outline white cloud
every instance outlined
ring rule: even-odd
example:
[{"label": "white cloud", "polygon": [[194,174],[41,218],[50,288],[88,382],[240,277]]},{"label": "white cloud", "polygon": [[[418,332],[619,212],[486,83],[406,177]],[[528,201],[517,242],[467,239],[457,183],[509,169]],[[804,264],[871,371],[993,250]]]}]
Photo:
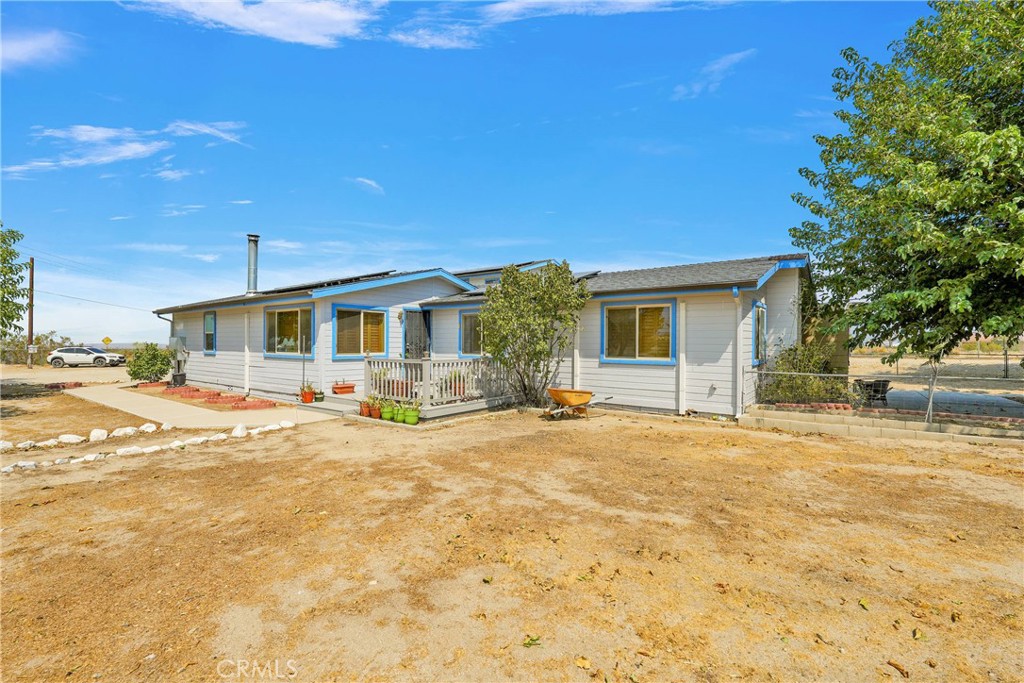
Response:
[{"label": "white cloud", "polygon": [[696,78],[686,84],[681,84],[676,86],[671,97],[672,100],[679,100],[694,99],[703,95],[715,92],[737,64],[753,56],[758,52],[755,48],[727,54],[704,65],[700,70]]},{"label": "white cloud", "polygon": [[240,0],[220,0],[216,2],[194,2],[190,0],[167,0],[160,2],[143,2],[139,6],[158,13],[188,20],[210,28],[225,28],[242,34],[260,36],[286,42],[304,44],[319,47],[335,47],[341,38],[360,38],[366,25],[377,16],[376,3],[332,0],[309,0],[305,2],[244,2]]},{"label": "white cloud", "polygon": [[134,218],[134,216],[126,215],[119,215],[117,216],[112,216],[109,220],[113,221],[117,221],[128,220]]},{"label": "white cloud", "polygon": [[0,50],[0,68],[4,73],[23,67],[41,66],[59,63],[69,57],[74,50],[75,44],[69,35],[57,30],[18,33],[14,32],[5,33],[2,38],[2,50]]},{"label": "white cloud", "polygon": [[453,25],[431,27],[423,26],[415,28],[398,29],[390,33],[390,38],[396,42],[411,47],[426,49],[470,49],[478,46],[477,36],[479,32],[477,28],[466,24],[451,24]]},{"label": "white cloud", "polygon": [[356,177],[354,178],[346,178],[346,180],[369,192],[376,194],[382,195],[386,194],[383,188],[379,183],[371,179],[360,177]]},{"label": "white cloud", "polygon": [[119,245],[118,248],[133,251],[149,253],[181,253],[187,251],[187,246],[178,244],[158,243],[126,243],[128,244]]},{"label": "white cloud", "polygon": [[190,215],[204,208],[204,205],[189,205],[165,204],[160,215],[164,217],[174,217]]},{"label": "white cloud", "polygon": [[268,251],[274,253],[293,253],[304,248],[303,243],[281,239],[273,239],[261,242],[261,246]]},{"label": "white cloud", "polygon": [[228,203],[236,205],[248,205],[253,203],[253,201],[251,200],[246,199],[242,200],[230,200]]},{"label": "white cloud", "polygon": [[220,258],[220,254],[196,253],[194,254],[184,254],[185,257],[198,260],[207,263],[211,263],[215,262]]},{"label": "white cloud", "polygon": [[534,18],[563,15],[588,15],[605,16],[629,13],[671,10],[675,8],[676,3],[663,0],[504,0],[486,5],[481,8],[481,13],[488,22],[498,24]]},{"label": "white cloud", "polygon": [[177,182],[192,174],[189,170],[185,170],[165,169],[155,173],[156,176],[167,181]]},{"label": "white cloud", "polygon": [[[246,126],[241,122],[223,122],[205,123],[179,120],[173,122],[161,131],[139,130],[129,127],[116,128],[80,124],[58,129],[35,126],[33,134],[36,138],[53,140],[54,146],[65,149],[55,156],[34,159],[27,162],[3,167],[3,172],[12,178],[23,178],[30,173],[108,164],[125,161],[147,158],[167,149],[174,144],[169,140],[161,138],[165,135],[180,136],[208,135],[223,141],[243,144],[235,132]],[[179,180],[192,172],[186,171],[177,171],[167,168],[167,163],[174,155],[164,156],[164,166],[156,175],[166,180]],[[114,177],[111,173],[100,177]]]},{"label": "white cloud", "polygon": [[489,239],[484,239],[468,240],[464,242],[467,246],[482,249],[496,249],[526,246],[532,246],[548,244],[550,240],[535,238],[493,238]]},{"label": "white cloud", "polygon": [[245,127],[245,123],[232,121],[207,123],[179,120],[171,123],[163,131],[175,136],[185,136],[208,135],[224,141],[243,145],[238,135],[233,132]]}]

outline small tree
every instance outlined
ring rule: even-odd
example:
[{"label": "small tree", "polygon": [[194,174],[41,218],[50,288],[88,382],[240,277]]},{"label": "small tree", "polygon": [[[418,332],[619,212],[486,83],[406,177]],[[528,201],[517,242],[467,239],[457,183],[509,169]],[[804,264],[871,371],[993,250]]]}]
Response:
[{"label": "small tree", "polygon": [[929,420],[938,364],[944,356],[978,331],[987,335],[1016,337],[1024,333],[1024,101],[1024,49],[1024,3],[987,1],[983,2],[930,2],[933,13],[910,26],[903,40],[893,44],[890,63],[873,63],[850,47],[842,52],[847,66],[835,70],[834,92],[845,108],[835,113],[847,130],[834,136],[817,135],[822,170],[800,169],[814,192],[794,194],[795,201],[815,216],[790,232],[796,245],[813,253],[817,290],[827,317],[835,316],[836,328],[849,326],[852,345],[877,344],[896,338],[898,344],[883,361],[891,364],[907,353],[925,354],[931,364]]},{"label": "small tree", "polygon": [[586,282],[575,279],[567,262],[551,264],[529,271],[521,271],[512,265],[503,269],[499,283],[487,291],[486,302],[481,310],[482,348],[508,371],[518,400],[527,405],[542,405],[546,400],[546,392],[559,368],[566,350],[572,345],[578,325],[580,313],[589,298]]},{"label": "small tree", "polygon": [[23,286],[26,263],[18,262],[19,253],[15,246],[23,237],[20,232],[7,228],[0,221],[0,334],[6,336],[15,334],[21,331],[20,322],[28,305],[22,301],[27,297],[27,291]]},{"label": "small tree", "polygon": [[136,345],[133,357],[127,361],[126,366],[127,372],[130,378],[137,381],[153,382],[162,380],[172,368],[172,359],[170,350],[161,350],[156,343],[146,343]]}]

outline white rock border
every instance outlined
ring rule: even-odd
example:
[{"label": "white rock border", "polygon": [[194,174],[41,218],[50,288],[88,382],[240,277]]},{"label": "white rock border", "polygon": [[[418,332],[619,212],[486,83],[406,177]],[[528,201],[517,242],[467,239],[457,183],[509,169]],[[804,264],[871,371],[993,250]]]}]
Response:
[{"label": "white rock border", "polygon": [[100,428],[91,429],[88,437],[72,434],[63,434],[55,438],[37,442],[28,440],[16,444],[6,441],[0,441],[0,452],[17,449],[24,451],[39,448],[50,448],[68,445],[75,445],[86,441],[93,442],[103,441],[109,438],[115,438],[132,436],[141,433],[154,433],[158,431],[167,431],[176,428],[166,422],[160,427],[153,423],[148,422],[138,427],[121,427],[110,431]]},{"label": "white rock border", "polygon": [[[0,468],[0,474],[10,474],[21,471],[34,470],[40,467],[49,467],[75,464],[125,456],[150,454],[166,450],[183,450],[191,446],[197,446],[205,443],[225,441],[229,437],[223,431],[208,437],[194,437],[183,441],[177,440],[165,445],[154,445],[146,447],[132,446],[120,448],[108,453],[92,453],[76,458],[58,458],[51,462],[49,461],[39,463],[29,460],[22,461]],[[231,431],[231,436],[235,438],[243,438],[268,432],[292,428],[296,426],[293,422],[286,420],[280,422],[248,430],[242,422]],[[150,432],[157,430],[155,424]]]}]

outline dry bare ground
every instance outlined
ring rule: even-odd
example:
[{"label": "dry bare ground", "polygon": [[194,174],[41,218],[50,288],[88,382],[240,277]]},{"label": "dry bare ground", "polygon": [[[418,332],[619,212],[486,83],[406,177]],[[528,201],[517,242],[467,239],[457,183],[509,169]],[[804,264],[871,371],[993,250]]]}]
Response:
[{"label": "dry bare ground", "polygon": [[[973,356],[969,354],[958,354],[947,357],[940,368],[936,387],[943,390],[1016,396],[1024,399],[1024,369],[1020,366],[1020,355],[1011,356],[1008,363],[1009,378],[1003,379],[1004,363],[1002,356]],[[883,364],[879,355],[850,355],[850,373],[854,375],[868,375],[892,379],[892,389],[926,390],[929,382],[930,370],[925,359],[909,357],[900,360],[899,366]]]},{"label": "dry bare ground", "polygon": [[727,426],[608,413],[591,419],[548,423],[532,413],[493,415],[435,431],[412,431],[334,421],[222,444],[2,477],[2,664],[7,681],[234,680],[555,680],[576,681],[733,680],[902,680],[901,668],[914,680],[1021,681],[1024,604],[1024,458],[1020,448],[844,439],[754,432]]}]

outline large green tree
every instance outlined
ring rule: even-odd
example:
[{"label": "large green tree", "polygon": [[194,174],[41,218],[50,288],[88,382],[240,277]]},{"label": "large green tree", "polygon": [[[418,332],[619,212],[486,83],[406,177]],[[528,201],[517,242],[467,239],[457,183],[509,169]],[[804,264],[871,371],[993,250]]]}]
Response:
[{"label": "large green tree", "polygon": [[800,169],[813,191],[795,194],[793,199],[816,217],[791,230],[795,244],[812,252],[821,303],[839,325],[850,325],[852,343],[899,342],[888,362],[910,352],[925,355],[935,363],[976,332],[1013,338],[1024,333],[1024,6],[1021,2],[933,2],[931,15],[918,21],[892,46],[890,63],[872,63],[851,47],[841,53],[847,65],[834,71],[834,92],[844,108],[836,113],[846,131],[833,137],[817,136],[822,170]]},{"label": "large green tree", "polygon": [[490,355],[507,371],[513,389],[521,403],[541,406],[547,399],[546,392],[561,365],[566,350],[572,345],[581,312],[589,297],[586,282],[575,279],[568,264],[564,262],[526,271],[510,266],[503,269],[499,283],[487,289],[485,304],[481,308],[480,317],[483,350]]},{"label": "large green tree", "polygon": [[22,329],[19,323],[23,317],[27,307],[24,301],[28,291],[23,286],[27,264],[18,260],[20,256],[16,246],[24,235],[10,228],[4,228],[0,221],[0,336],[4,337],[20,333]]}]

